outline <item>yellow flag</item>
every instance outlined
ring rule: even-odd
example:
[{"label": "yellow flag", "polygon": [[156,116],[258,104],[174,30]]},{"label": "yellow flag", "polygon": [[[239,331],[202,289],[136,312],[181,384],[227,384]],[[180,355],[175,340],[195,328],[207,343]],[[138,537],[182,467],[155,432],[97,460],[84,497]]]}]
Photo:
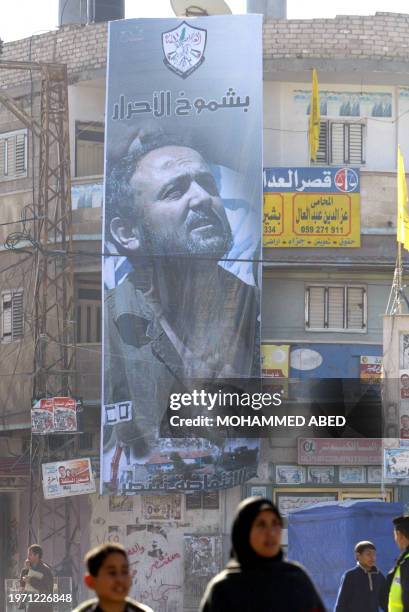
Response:
[{"label": "yellow flag", "polygon": [[397,178],[398,213],[397,222],[397,241],[403,245],[406,250],[409,250],[409,215],[407,206],[408,202],[408,197],[406,180],[403,156],[402,156],[399,145],[398,148],[398,158],[397,163],[398,167]]},{"label": "yellow flag", "polygon": [[310,158],[312,161],[316,161],[317,153],[319,146],[320,124],[320,105],[319,98],[318,81],[316,69],[314,67],[312,74],[312,91],[310,107],[309,128],[309,148]]}]

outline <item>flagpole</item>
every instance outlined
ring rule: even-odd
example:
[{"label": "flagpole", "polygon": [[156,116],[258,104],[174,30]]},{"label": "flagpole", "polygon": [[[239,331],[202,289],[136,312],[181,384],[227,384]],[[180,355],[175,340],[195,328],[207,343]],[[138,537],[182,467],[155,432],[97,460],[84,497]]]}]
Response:
[{"label": "flagpole", "polygon": [[397,243],[397,254],[394,273],[392,287],[389,296],[388,303],[386,309],[386,314],[392,316],[396,314],[401,314],[402,310],[401,305],[401,299],[402,277],[402,253],[401,249],[402,247],[400,243]]},{"label": "flagpole", "polygon": [[310,105],[310,113],[308,127],[308,165],[311,166],[311,161],[316,161],[317,153],[319,146],[320,120],[320,110],[319,93],[317,73],[315,67],[312,70],[312,87]]},{"label": "flagpole", "polygon": [[403,292],[403,257],[402,248],[409,250],[409,217],[407,209],[408,199],[405,169],[404,168],[404,161],[398,144],[397,165],[397,206],[398,210],[397,219],[397,254],[393,282],[390,293],[386,313],[389,315],[402,314],[402,301],[408,304]]},{"label": "flagpole", "polygon": [[402,284],[403,271],[402,250],[402,244],[398,241],[397,258],[397,269],[398,274],[397,283],[397,294],[396,298],[397,302],[397,314],[402,314],[402,302],[401,298]]}]

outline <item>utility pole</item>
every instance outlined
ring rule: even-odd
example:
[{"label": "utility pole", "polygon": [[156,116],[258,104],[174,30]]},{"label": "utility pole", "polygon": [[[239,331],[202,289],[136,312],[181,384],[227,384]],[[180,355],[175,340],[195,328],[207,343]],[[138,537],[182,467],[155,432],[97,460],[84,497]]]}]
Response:
[{"label": "utility pole", "polygon": [[[68,109],[68,85],[66,65],[51,63],[0,61],[0,69],[34,71],[40,78],[40,115],[37,119],[23,111],[6,92],[0,91],[0,103],[15,115],[32,133],[32,137],[38,139],[38,159],[32,159],[32,173],[38,172],[38,183],[32,208],[34,221],[32,242],[35,267],[34,330],[33,398],[74,395],[75,381],[74,277],[72,255],[72,220]],[[47,501],[43,497],[41,465],[49,458],[49,436],[32,435],[30,453],[31,470],[28,544],[39,543],[50,547],[54,565],[59,560],[55,558],[56,549],[63,555],[61,562],[72,559],[71,568],[79,570],[79,545],[74,549],[79,540],[79,516],[70,497]],[[60,454],[66,458],[73,457],[75,449],[75,435],[61,436]]]}]

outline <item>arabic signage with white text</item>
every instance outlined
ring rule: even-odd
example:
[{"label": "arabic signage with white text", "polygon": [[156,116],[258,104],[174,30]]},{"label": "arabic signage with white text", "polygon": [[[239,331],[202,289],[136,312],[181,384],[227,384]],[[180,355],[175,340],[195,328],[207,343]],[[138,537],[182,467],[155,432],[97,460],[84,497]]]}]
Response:
[{"label": "arabic signage with white text", "polygon": [[298,438],[298,464],[321,465],[380,465],[382,457],[382,439],[374,438],[347,438],[343,439],[321,438]]},{"label": "arabic signage with white text", "polygon": [[294,168],[264,168],[264,202],[263,241],[264,247],[276,248],[281,247],[301,248],[310,247],[360,247],[360,183],[359,170],[348,168],[320,167]]}]

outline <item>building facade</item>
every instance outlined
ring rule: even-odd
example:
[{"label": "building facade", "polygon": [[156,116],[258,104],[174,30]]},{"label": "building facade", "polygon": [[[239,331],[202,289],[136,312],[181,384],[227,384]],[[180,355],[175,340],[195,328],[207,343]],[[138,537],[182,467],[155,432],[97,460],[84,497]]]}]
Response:
[{"label": "building facade", "polygon": [[[371,17],[342,17],[301,21],[265,20],[264,29],[264,169],[313,169],[350,168],[360,174],[360,210],[353,220],[360,242],[355,246],[264,246],[263,260],[262,344],[280,348],[288,362],[288,377],[307,379],[359,379],[363,357],[380,358],[386,349],[382,337],[383,319],[392,283],[396,254],[396,150],[399,143],[404,157],[409,160],[409,76],[409,15],[379,13]],[[258,476],[244,486],[218,492],[134,496],[130,497],[87,495],[71,498],[69,507],[56,499],[44,505],[39,535],[46,559],[61,576],[73,576],[75,598],[86,596],[78,578],[82,555],[91,546],[107,540],[125,542],[133,565],[134,595],[162,612],[195,610],[205,584],[228,557],[230,523],[236,504],[248,494],[262,494],[274,498],[285,516],[295,508],[322,501],[368,498],[407,501],[406,489],[394,481],[384,483],[380,463],[369,451],[367,462],[354,459],[354,451],[345,454],[345,465],[319,460],[319,447],[307,457],[295,439],[262,440]],[[77,456],[90,457],[97,478],[99,465],[101,338],[101,224],[107,24],[67,25],[53,32],[6,44],[2,60],[67,63],[69,83],[69,114],[75,268],[76,346],[76,395],[82,398],[81,431],[71,449]],[[3,511],[0,520],[0,580],[18,577],[29,541],[30,503],[30,451],[32,444],[30,413],[33,390],[33,308],[34,266],[32,256],[3,246],[12,232],[28,233],[30,221],[18,223],[23,218],[29,219],[38,180],[36,143],[30,131],[4,108],[0,106],[0,285],[1,289],[0,388],[0,498]],[[24,109],[35,116],[39,108],[39,86],[34,74],[2,70],[0,87]],[[309,161],[307,136],[311,70],[317,68],[321,98],[320,146],[316,165]],[[53,435],[44,442],[43,455],[48,462],[64,457],[65,436]],[[71,556],[67,558],[66,535],[61,536],[70,513]]]}]

